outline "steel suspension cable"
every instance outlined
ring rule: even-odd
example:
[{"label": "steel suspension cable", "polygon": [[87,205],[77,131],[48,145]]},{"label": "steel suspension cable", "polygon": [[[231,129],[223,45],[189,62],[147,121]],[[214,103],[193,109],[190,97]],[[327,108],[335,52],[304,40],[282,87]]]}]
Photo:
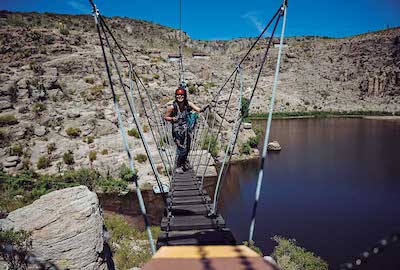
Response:
[{"label": "steel suspension cable", "polygon": [[[271,46],[273,37],[278,24],[280,20],[281,16],[277,16],[275,24],[273,30],[269,39],[267,47],[265,52],[257,75],[257,79],[253,87],[249,101],[249,105],[248,106],[250,107],[251,102],[258,84],[259,79],[265,63],[269,50]],[[246,112],[242,112],[237,128],[237,132],[235,132],[235,138],[233,142],[232,150],[231,151],[228,159],[226,163],[227,165],[224,170],[222,175],[222,179],[225,179],[229,166],[236,144],[240,128],[244,118],[246,117]],[[221,186],[219,189],[214,192],[218,193],[221,191]],[[216,214],[217,209],[216,206],[214,210],[213,214]],[[218,201],[217,201],[215,205],[217,205]]]},{"label": "steel suspension cable", "polygon": [[[134,164],[127,139],[121,116],[119,109],[117,98],[114,89],[110,71],[105,51],[100,29],[99,22],[99,12],[92,0],[89,0],[93,8],[93,13],[95,20],[96,27],[98,34],[102,51],[103,56],[105,63],[106,71],[110,85],[111,93],[112,91],[114,105],[117,113],[120,130],[125,150],[127,154],[129,163],[130,169],[133,175],[135,175],[135,169]],[[133,178],[136,187],[136,191],[140,208],[145,225],[147,233],[152,254],[155,254],[156,251],[152,234],[150,228],[150,224],[148,220],[144,201],[142,195],[141,190],[136,177]]]},{"label": "steel suspension cable", "polygon": [[118,66],[117,62],[113,53],[112,50],[107,34],[102,23],[102,21],[100,21],[100,26],[103,31],[106,42],[110,50],[110,53],[116,70],[119,78],[120,83],[124,93],[125,97],[127,100],[130,111],[132,115],[138,131],[141,140],[145,149],[146,154],[149,160],[153,173],[155,176],[157,184],[161,192],[161,195],[165,204],[166,204],[166,199],[163,188],[161,180],[157,170],[155,167],[154,161],[152,157],[146,140],[139,120],[136,111],[134,104],[131,103],[129,97],[125,88],[125,84],[123,83],[121,75]]},{"label": "steel suspension cable", "polygon": [[[208,152],[210,151],[211,141],[214,140],[214,143],[218,141],[218,137],[222,130],[223,122],[225,119],[229,103],[231,99],[235,85],[237,77],[237,72],[238,68],[236,68],[236,70],[232,85],[227,102],[226,106],[225,106],[223,114],[220,125],[219,126],[218,131],[214,139],[212,135],[210,136],[208,148]],[[211,154],[207,156],[206,168],[203,172],[201,183],[202,182],[203,184],[206,171],[211,158]],[[216,118],[217,117],[214,117],[214,121]],[[218,114],[217,111],[216,114]]]},{"label": "steel suspension cable", "polygon": [[249,242],[253,240],[254,231],[257,207],[260,195],[264,172],[264,166],[267,155],[267,149],[269,138],[271,126],[273,109],[274,109],[275,98],[278,81],[279,75],[279,71],[283,46],[284,33],[286,24],[287,6],[287,0],[284,0],[282,7],[283,19],[280,41],[278,56],[276,65],[274,78],[274,82],[270,104],[267,126],[265,132],[264,142],[261,161],[260,169],[258,177],[255,198],[252,211],[252,216],[250,228],[249,233]]}]

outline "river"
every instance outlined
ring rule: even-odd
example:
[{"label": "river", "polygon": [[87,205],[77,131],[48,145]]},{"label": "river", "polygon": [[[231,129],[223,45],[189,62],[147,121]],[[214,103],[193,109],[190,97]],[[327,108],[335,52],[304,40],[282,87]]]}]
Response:
[{"label": "river", "polygon": [[[400,121],[345,118],[273,120],[270,140],[278,140],[283,148],[281,152],[268,154],[258,210],[255,231],[255,241],[265,254],[271,254],[275,244],[271,239],[275,234],[296,239],[299,245],[313,252],[328,262],[331,269],[339,269],[340,264],[351,261],[357,255],[372,248],[377,241],[388,234],[400,231]],[[255,160],[232,165],[225,181],[220,201],[220,212],[224,217],[239,242],[247,239],[251,211],[260,161]],[[400,245],[396,244],[362,265],[359,269],[373,269],[396,270],[400,269]],[[256,121],[253,125],[265,128],[265,121]]]}]

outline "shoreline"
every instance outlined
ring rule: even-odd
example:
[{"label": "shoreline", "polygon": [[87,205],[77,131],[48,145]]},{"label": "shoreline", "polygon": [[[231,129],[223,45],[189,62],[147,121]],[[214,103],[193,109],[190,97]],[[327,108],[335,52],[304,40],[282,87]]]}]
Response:
[{"label": "shoreline", "polygon": [[[345,111],[341,112],[319,111],[311,111],[309,112],[277,112],[273,113],[273,120],[298,119],[321,118],[362,118],[366,119],[387,120],[395,120],[400,119],[400,111],[392,112],[367,111]],[[251,114],[246,117],[245,121],[258,120],[268,120],[268,113],[263,113],[261,114]]]}]

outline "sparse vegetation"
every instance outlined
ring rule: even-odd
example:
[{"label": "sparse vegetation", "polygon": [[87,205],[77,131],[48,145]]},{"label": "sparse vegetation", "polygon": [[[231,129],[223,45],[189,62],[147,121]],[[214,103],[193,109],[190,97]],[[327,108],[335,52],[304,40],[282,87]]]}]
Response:
[{"label": "sparse vegetation", "polygon": [[66,170],[63,174],[47,175],[42,175],[30,170],[23,171],[19,174],[15,176],[10,175],[0,170],[0,195],[0,210],[10,212],[16,209],[24,206],[30,204],[41,196],[52,191],[74,186],[83,185],[87,186],[90,190],[105,192],[116,192],[125,191],[127,187],[128,181],[118,178],[107,177],[103,176],[98,172],[94,170],[84,168],[86,169],[72,170]]},{"label": "sparse vegetation", "polygon": [[215,157],[217,156],[220,149],[219,150],[219,145],[216,137],[214,136],[216,135],[207,135],[206,139],[203,141],[202,150],[207,150],[210,143],[210,149],[209,151],[212,156]]},{"label": "sparse vegetation", "polygon": [[132,136],[136,138],[140,138],[140,135],[137,129],[135,128],[131,128],[133,129],[128,130],[128,132],[127,132],[129,136]]},{"label": "sparse vegetation", "polygon": [[280,236],[276,236],[271,238],[278,243],[274,250],[272,256],[278,264],[281,269],[289,270],[294,269],[320,270],[328,270],[328,264],[323,260],[319,257],[315,255],[311,252],[301,247],[299,247],[294,239],[286,239]]},{"label": "sparse vegetation", "polygon": [[96,151],[90,151],[88,155],[89,160],[91,163],[97,159],[97,155]]},{"label": "sparse vegetation", "polygon": [[50,142],[47,146],[47,153],[50,154],[56,150],[56,145],[53,141],[51,144]]},{"label": "sparse vegetation", "polygon": [[14,125],[18,123],[18,121],[14,115],[7,114],[5,115],[0,115],[0,127],[5,126]]},{"label": "sparse vegetation", "polygon": [[107,155],[108,153],[108,149],[102,149],[101,152],[102,155]]},{"label": "sparse vegetation", "polygon": [[153,75],[153,79],[159,79],[160,77],[160,75],[156,73],[154,74]]},{"label": "sparse vegetation", "polygon": [[75,138],[80,136],[81,132],[82,131],[78,128],[70,127],[69,128],[65,130],[66,134],[71,137]]},{"label": "sparse vegetation", "polygon": [[129,167],[125,164],[122,164],[120,168],[119,169],[119,175],[118,173],[119,178],[126,182],[132,182],[135,178],[136,180],[137,176],[135,172],[134,174]]},{"label": "sparse vegetation", "polygon": [[246,154],[246,155],[250,154],[251,150],[251,147],[249,143],[247,142],[243,143],[240,147],[240,154]]},{"label": "sparse vegetation", "polygon": [[149,131],[149,127],[147,125],[143,125],[143,132],[147,133]]},{"label": "sparse vegetation", "polygon": [[260,248],[256,246],[255,247],[255,242],[252,240],[248,241],[244,241],[243,244],[244,245],[248,247],[257,253],[261,256],[263,256],[263,254]]},{"label": "sparse vegetation", "polygon": [[32,247],[31,234],[27,232],[22,230],[18,231],[10,230],[0,230],[0,243],[4,246],[11,246],[18,252],[7,252],[3,249],[0,249],[0,255],[3,259],[8,265],[10,270],[27,269],[27,262],[26,257],[31,250]]},{"label": "sparse vegetation", "polygon": [[139,163],[143,163],[147,161],[147,156],[144,154],[139,153],[139,154],[136,155],[134,159],[138,161]]},{"label": "sparse vegetation", "polygon": [[84,81],[89,84],[94,84],[95,80],[95,79],[91,77],[88,77],[84,78]]},{"label": "sparse vegetation", "polygon": [[249,112],[250,100],[247,98],[243,97],[241,101],[241,111],[242,115],[244,118],[248,117]]},{"label": "sparse vegetation", "polygon": [[86,139],[86,143],[89,144],[93,143],[94,141],[94,137],[92,136],[87,136]]},{"label": "sparse vegetation", "polygon": [[69,30],[63,27],[61,28],[60,29],[60,34],[67,36],[69,35]]},{"label": "sparse vegetation", "polygon": [[[135,267],[141,267],[152,257],[146,231],[140,231],[132,227],[126,222],[122,216],[118,215],[105,216],[105,225],[108,231],[110,231],[111,237],[108,242],[112,248],[114,261],[118,269],[129,269]],[[156,239],[161,228],[153,226],[151,229],[153,239]],[[136,244],[137,248],[132,248],[132,244]]]},{"label": "sparse vegetation", "polygon": [[22,156],[23,152],[23,146],[19,143],[13,143],[10,148],[10,155],[13,156]]},{"label": "sparse vegetation", "polygon": [[63,160],[65,164],[70,165],[74,164],[74,156],[72,151],[70,150],[69,150],[63,154]]},{"label": "sparse vegetation", "polygon": [[40,102],[36,103],[35,103],[32,108],[32,111],[36,113],[39,113],[45,111],[47,108],[45,104]]},{"label": "sparse vegetation", "polygon": [[39,169],[43,169],[47,168],[51,166],[51,159],[46,155],[42,155],[44,156],[40,156],[37,163],[37,168]]}]

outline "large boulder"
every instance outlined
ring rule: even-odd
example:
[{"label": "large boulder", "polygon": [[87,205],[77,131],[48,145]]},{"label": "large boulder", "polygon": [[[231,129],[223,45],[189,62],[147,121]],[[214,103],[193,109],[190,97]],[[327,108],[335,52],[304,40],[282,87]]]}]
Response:
[{"label": "large boulder", "polygon": [[52,192],[43,196],[32,204],[9,213],[8,218],[0,220],[0,230],[6,230],[13,229],[31,232],[32,246],[32,255],[44,261],[50,262],[62,269],[107,269],[107,264],[101,257],[103,250],[103,218],[99,205],[99,201],[96,194],[92,192],[85,186],[74,187]]}]

